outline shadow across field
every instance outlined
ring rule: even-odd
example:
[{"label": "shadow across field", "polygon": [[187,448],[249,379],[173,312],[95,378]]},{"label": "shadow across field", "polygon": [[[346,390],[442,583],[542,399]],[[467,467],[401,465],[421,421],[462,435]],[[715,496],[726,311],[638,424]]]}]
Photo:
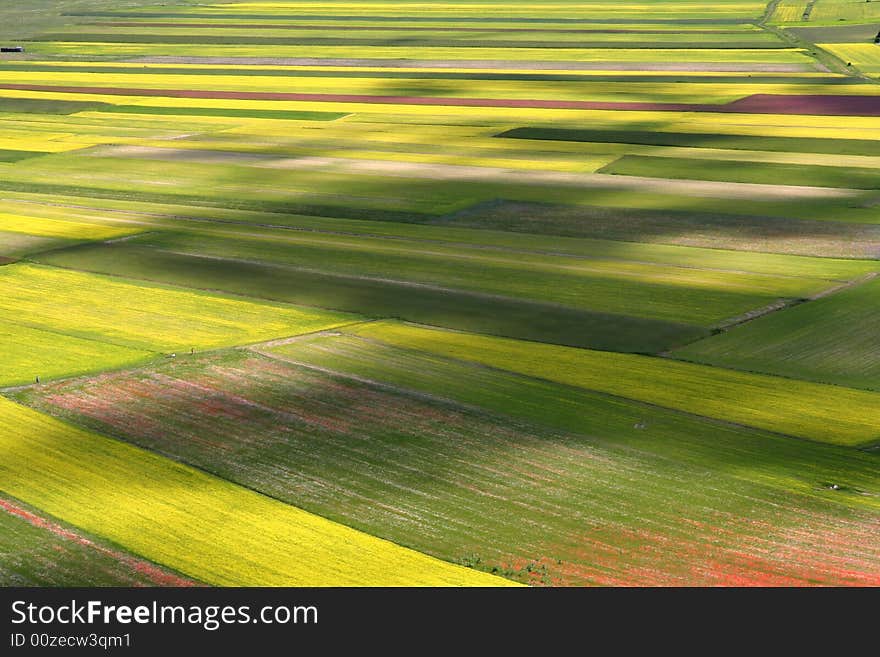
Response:
[{"label": "shadow across field", "polygon": [[46,253],[35,257],[39,262],[89,271],[139,278],[195,288],[214,290],[286,302],[354,312],[371,317],[389,317],[467,331],[580,347],[627,352],[656,353],[707,335],[707,330],[692,325],[587,311],[559,305],[387,280],[333,274],[259,263],[185,255],[122,243],[96,245],[85,245]]}]

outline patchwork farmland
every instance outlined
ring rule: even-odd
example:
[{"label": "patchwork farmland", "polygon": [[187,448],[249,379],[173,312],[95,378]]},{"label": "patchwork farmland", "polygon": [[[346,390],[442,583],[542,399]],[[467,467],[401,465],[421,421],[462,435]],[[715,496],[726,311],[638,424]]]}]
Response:
[{"label": "patchwork farmland", "polygon": [[36,0],[25,10],[0,8],[2,45],[23,47],[0,59],[0,586],[880,586],[880,107],[880,5],[833,0],[753,2],[738,0],[368,2],[134,2]]}]

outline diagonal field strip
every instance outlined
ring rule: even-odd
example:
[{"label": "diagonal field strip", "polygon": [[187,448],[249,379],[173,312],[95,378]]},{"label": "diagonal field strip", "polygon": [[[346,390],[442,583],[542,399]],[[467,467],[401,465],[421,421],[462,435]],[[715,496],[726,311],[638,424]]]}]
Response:
[{"label": "diagonal field strip", "polygon": [[632,399],[665,407],[807,439],[849,446],[869,445],[877,441],[880,431],[880,395],[867,391],[748,373],[646,356],[594,351],[426,328],[389,321],[360,326],[350,332],[354,335],[392,345],[473,362],[546,380]]},{"label": "diagonal field strip", "polygon": [[[822,465],[822,477],[869,493],[877,489],[869,456],[829,446],[808,444],[560,387],[528,381],[532,394],[514,409],[502,403],[502,414],[440,398],[445,391],[455,397],[473,388],[521,397],[525,379],[488,368],[431,357],[399,360],[400,352],[358,340],[378,367],[423,372],[433,395],[399,386],[354,382],[360,377],[290,364],[285,356],[263,358],[248,350],[214,352],[133,372],[121,372],[32,389],[15,397],[33,408],[185,462],[310,511],[454,562],[477,553],[482,569],[513,570],[521,582],[582,584],[606,581],[592,539],[602,534],[617,547],[624,580],[635,581],[629,565],[644,558],[643,543],[628,545],[627,536],[636,522],[666,539],[693,546],[695,562],[720,559],[736,562],[744,552],[752,562],[743,575],[760,564],[793,580],[807,575],[828,584],[837,581],[876,581],[879,550],[856,539],[870,529],[870,503],[863,496],[816,491],[816,475],[802,468],[810,456]],[[786,474],[803,483],[804,495],[786,495],[793,483],[784,475],[772,481],[721,466],[714,477],[705,477],[705,463],[674,457],[666,450],[689,436],[716,457],[730,447],[752,462],[782,461]],[[714,575],[692,569],[665,550],[652,556],[660,581],[709,584]],[[524,407],[543,408],[547,416],[566,415],[576,423],[574,436],[522,421]],[[325,334],[292,342],[291,358],[316,356],[309,346],[339,347],[339,337]],[[730,522],[738,530],[722,536],[708,523],[698,528],[690,523],[723,510],[734,515]],[[769,533],[757,523],[744,527],[733,510],[746,508],[752,520],[772,516],[777,529]],[[798,542],[808,550],[793,550],[785,526],[802,529],[805,516],[814,528]],[[809,549],[821,546],[828,569],[820,575],[810,565]],[[828,511],[837,503],[846,504],[855,515],[844,525]],[[830,547],[817,528],[836,531],[844,540]],[[647,432],[632,427],[639,421],[651,423]],[[766,564],[767,547],[778,565]]]},{"label": "diagonal field strip", "polygon": [[115,440],[75,428],[6,400],[0,400],[0,490],[85,530],[108,539],[151,560],[211,584],[234,586],[502,586],[515,584],[504,579],[445,562],[340,525],[171,460]]}]

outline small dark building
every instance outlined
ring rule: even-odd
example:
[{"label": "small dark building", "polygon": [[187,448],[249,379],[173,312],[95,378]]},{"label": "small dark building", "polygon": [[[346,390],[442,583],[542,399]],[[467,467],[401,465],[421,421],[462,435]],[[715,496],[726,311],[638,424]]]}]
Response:
[{"label": "small dark building", "polygon": [[24,46],[10,46],[8,47],[0,47],[0,53],[24,53]]}]

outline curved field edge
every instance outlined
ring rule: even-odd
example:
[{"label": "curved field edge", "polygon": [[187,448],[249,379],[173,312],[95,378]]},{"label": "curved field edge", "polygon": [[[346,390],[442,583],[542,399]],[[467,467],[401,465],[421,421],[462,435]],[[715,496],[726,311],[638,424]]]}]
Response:
[{"label": "curved field edge", "polygon": [[231,586],[504,586],[513,582],[439,560],[326,520],[142,449],[71,426],[6,400],[0,400],[0,448],[5,456],[0,464],[0,489],[44,511],[153,560],[211,584]]}]

